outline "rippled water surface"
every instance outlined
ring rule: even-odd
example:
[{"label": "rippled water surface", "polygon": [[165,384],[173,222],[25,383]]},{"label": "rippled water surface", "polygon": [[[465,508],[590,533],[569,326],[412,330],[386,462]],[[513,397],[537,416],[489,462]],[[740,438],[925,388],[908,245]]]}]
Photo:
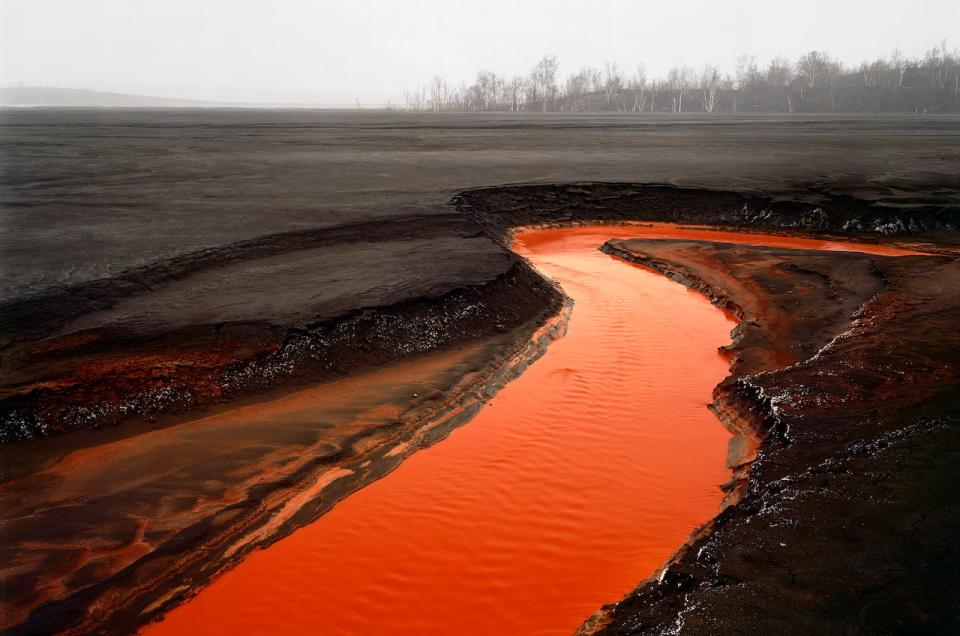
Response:
[{"label": "rippled water surface", "polygon": [[547,275],[556,279],[575,303],[567,335],[550,346],[546,355],[506,388],[472,421],[442,442],[413,456],[387,477],[348,497],[316,522],[250,557],[150,630],[154,634],[316,633],[321,634],[569,634],[601,604],[616,600],[651,573],[680,545],[690,531],[716,513],[722,494],[718,487],[729,476],[723,464],[729,435],[705,406],[728,368],[716,349],[728,342],[733,322],[704,298],[659,275],[596,251],[611,236],[651,235],[642,228],[574,228],[521,234],[514,247]]}]

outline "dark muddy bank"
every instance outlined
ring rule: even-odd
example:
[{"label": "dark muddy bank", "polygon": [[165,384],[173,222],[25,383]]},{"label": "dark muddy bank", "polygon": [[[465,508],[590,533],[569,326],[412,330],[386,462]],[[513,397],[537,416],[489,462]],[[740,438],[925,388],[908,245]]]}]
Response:
[{"label": "dark muddy bank", "polygon": [[714,410],[732,429],[751,427],[762,439],[756,460],[727,486],[739,504],[727,508],[688,542],[658,576],[589,619],[582,633],[616,634],[819,633],[956,633],[959,627],[960,503],[952,476],[960,445],[960,261],[936,256],[883,257],[849,253],[809,252],[675,241],[608,241],[604,251],[648,266],[700,292],[743,317],[733,348],[733,374],[715,390]]},{"label": "dark muddy bank", "polygon": [[463,192],[455,197],[453,205],[495,234],[515,226],[599,221],[610,222],[637,220],[712,225],[761,230],[790,230],[816,234],[857,235],[865,238],[909,235],[915,239],[952,237],[960,242],[960,205],[916,201],[898,204],[871,201],[814,190],[788,199],[729,191],[678,187],[670,185],[618,183],[578,183],[485,188]]},{"label": "dark muddy bank", "polygon": [[[557,306],[557,294],[522,262],[488,237],[503,238],[512,226],[599,221],[675,221],[753,229],[858,236],[869,242],[887,234],[918,241],[933,235],[957,241],[959,212],[951,205],[896,207],[820,194],[822,204],[782,201],[731,192],[660,185],[586,183],[567,185],[499,187],[463,192],[452,203],[462,215],[412,217],[276,235],[200,252],[128,271],[118,276],[60,288],[0,306],[0,331],[4,380],[0,390],[0,441],[6,442],[119,423],[125,419],[196,408],[292,381],[313,381],[510,330]],[[361,247],[367,254],[358,265],[355,256]]]},{"label": "dark muddy bank", "polygon": [[316,519],[343,498],[392,471],[410,455],[433,444],[467,421],[506,383],[524,371],[565,328],[567,312],[562,311],[533,332],[540,319],[505,334],[439,353],[429,354],[154,430],[129,430],[119,439],[67,435],[0,448],[0,463],[17,469],[0,487],[0,507],[4,508],[3,584],[0,590],[0,629],[9,634],[64,633],[127,633],[194,595],[220,573],[243,559],[249,552],[268,545]]},{"label": "dark muddy bank", "polygon": [[[333,290],[329,303],[317,302],[317,315],[300,319],[303,325],[275,320],[187,324],[165,331],[166,324],[146,325],[138,309],[114,321],[109,304],[100,309],[90,320],[108,324],[59,333],[47,338],[17,341],[3,352],[4,377],[1,439],[6,442],[119,423],[133,417],[171,413],[214,404],[284,384],[314,382],[447,347],[497,335],[536,322],[557,309],[560,301],[557,292],[516,258],[503,254],[492,262],[486,284],[463,286],[445,276],[456,276],[456,265],[433,261],[428,267],[439,276],[425,275],[420,285],[435,294],[391,304],[350,306],[363,300],[361,291]],[[156,289],[144,302],[162,306],[166,301],[164,291]],[[370,291],[374,303],[394,293],[390,286]],[[296,294],[302,290],[277,281],[281,293]],[[171,318],[185,319],[173,305]],[[182,298],[183,290],[168,295]]]}]

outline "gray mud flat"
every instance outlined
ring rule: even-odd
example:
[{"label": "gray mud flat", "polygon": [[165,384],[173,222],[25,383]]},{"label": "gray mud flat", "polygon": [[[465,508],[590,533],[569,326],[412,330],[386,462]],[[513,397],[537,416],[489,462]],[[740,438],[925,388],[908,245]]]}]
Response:
[{"label": "gray mud flat", "polygon": [[[741,348],[742,372],[770,365],[750,391],[729,393],[730,411],[764,412],[774,389],[834,390],[833,375],[784,377],[770,355],[802,361],[826,335],[836,332],[872,293],[900,293],[894,314],[877,323],[931,360],[954,355],[955,307],[939,304],[960,239],[960,117],[836,116],[711,117],[409,114],[293,111],[36,110],[0,112],[0,268],[0,439],[3,443],[3,492],[13,498],[0,531],[16,573],[4,573],[4,599],[16,606],[2,627],[24,632],[90,628],[111,631],[146,619],[190,594],[243,552],[203,562],[201,547],[270,524],[279,502],[330,466],[388,452],[400,439],[382,413],[360,433],[336,410],[325,427],[298,418],[225,444],[183,425],[239,404],[468,347],[479,347],[468,367],[493,369],[529,344],[529,336],[562,308],[562,295],[507,248],[510,227],[584,222],[671,221],[869,241],[921,242],[946,255],[916,271],[860,259],[847,260],[850,293],[836,306],[833,287],[820,287],[820,304],[831,305],[831,320],[805,324],[805,339],[791,340],[787,332],[755,330]],[[932,554],[953,517],[930,520],[949,493],[934,485],[948,473],[951,403],[941,396],[955,390],[954,357],[935,368],[900,355],[899,341],[866,341],[873,352],[862,360],[855,342],[835,364],[865,391],[890,390],[887,423],[848,438],[851,457],[869,457],[879,438],[937,440],[910,471],[894,470],[900,451],[884,455],[889,475],[917,474],[915,504],[899,499],[898,523],[876,559],[848,564],[851,572],[872,572],[868,566]],[[120,481],[94,493],[86,468],[51,470],[75,451],[90,454],[151,432],[202,437],[215,461],[190,463],[161,496],[139,497],[125,487],[156,467],[163,454],[119,467]],[[796,533],[809,537],[810,572],[825,574],[850,513],[887,491],[868,464],[845,463],[851,487],[871,496],[796,513]],[[282,466],[307,448],[316,453],[308,467],[225,498],[217,483],[190,479],[211,470],[255,479],[264,448]],[[688,588],[677,586],[650,623],[626,600],[609,616],[608,629],[631,631],[675,624]],[[56,526],[103,550],[102,560],[64,559],[55,542],[19,549],[30,537]],[[884,597],[878,624],[896,627],[916,599],[941,599],[946,579],[936,574],[924,590]],[[759,576],[779,577],[774,530],[742,537],[761,546],[730,579],[755,566]],[[336,497],[330,492],[255,541],[261,544],[314,518]],[[789,425],[766,421],[768,445],[824,427],[805,415]],[[877,400],[845,401],[830,393],[835,417],[869,414]],[[781,588],[749,588],[760,615],[772,619]],[[930,412],[916,413],[906,397],[922,376]],[[455,401],[463,387],[450,380],[447,369],[432,396]],[[931,545],[920,549],[903,541],[904,527],[921,527]],[[809,575],[803,593],[821,600],[829,587]],[[193,517],[200,495],[227,502]],[[830,606],[830,617],[854,617],[855,602]],[[137,588],[154,571],[170,574],[161,587]],[[155,524],[173,511],[189,522],[178,529]],[[393,463],[375,463],[340,496]],[[402,405],[407,383],[380,401]],[[56,504],[83,484],[87,490],[68,507]],[[741,587],[716,585],[720,598],[733,598]],[[41,577],[50,576],[62,592],[50,596]],[[750,479],[777,457],[769,448]],[[863,375],[850,372],[844,360],[865,364]],[[826,278],[841,280],[835,263]],[[150,543],[164,549],[138,555]],[[930,625],[947,625],[942,611]],[[415,435],[418,418],[403,433]]]},{"label": "gray mud flat", "polygon": [[[60,286],[106,278],[183,255],[287,233],[426,215],[441,225],[454,213],[448,202],[457,191],[507,183],[563,183],[579,181],[654,183],[742,192],[815,202],[824,192],[898,206],[959,204],[960,116],[746,116],[686,117],[535,114],[426,114],[311,111],[191,110],[29,110],[0,110],[0,176],[3,216],[0,251],[4,254],[1,299],[9,300]],[[463,254],[464,260],[483,256],[491,247]],[[359,263],[367,248],[357,246]]]}]

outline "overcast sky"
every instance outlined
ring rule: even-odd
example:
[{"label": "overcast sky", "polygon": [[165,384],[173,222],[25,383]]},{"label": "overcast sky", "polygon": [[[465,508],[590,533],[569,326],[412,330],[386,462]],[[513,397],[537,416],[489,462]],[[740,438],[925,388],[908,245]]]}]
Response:
[{"label": "overcast sky", "polygon": [[545,52],[558,55],[564,75],[586,64],[602,66],[608,59],[631,71],[641,60],[653,74],[675,65],[701,66],[709,61],[730,69],[739,53],[755,53],[762,64],[777,54],[795,59],[809,49],[825,49],[849,64],[886,54],[896,47],[916,57],[942,39],[958,35],[960,0],[792,0],[656,0],[261,0],[1,0],[0,83],[73,87],[175,97],[247,101],[353,102],[375,103],[402,98],[403,91],[441,73],[450,80],[471,79],[480,67],[507,74],[526,72]]}]

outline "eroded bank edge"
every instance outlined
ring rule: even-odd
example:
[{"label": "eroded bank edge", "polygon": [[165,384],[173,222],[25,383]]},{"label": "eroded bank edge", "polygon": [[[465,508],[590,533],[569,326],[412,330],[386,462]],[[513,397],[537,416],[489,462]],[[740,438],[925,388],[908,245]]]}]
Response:
[{"label": "eroded bank edge", "polygon": [[[190,274],[231,263],[333,244],[412,237],[488,235],[508,249],[511,229],[520,226],[565,226],[578,223],[673,222],[720,226],[741,231],[769,231],[810,234],[821,238],[834,235],[867,242],[893,236],[923,240],[934,231],[953,242],[939,249],[956,255],[960,241],[960,206],[923,203],[901,208],[822,192],[806,193],[807,202],[734,192],[663,184],[580,182],[575,183],[493,186],[457,192],[451,198],[452,214],[411,216],[273,235],[189,254],[104,279],[62,288],[0,305],[0,345],[37,340],[69,318],[110,307],[127,296],[147,293]],[[42,387],[0,400],[0,444],[73,430],[117,424],[125,420],[187,411],[296,380],[313,381],[356,370],[358,366],[341,361],[337,368],[321,368],[331,350],[324,341],[339,338],[354,350],[364,350],[361,339],[348,344],[360,322],[388,322],[394,314],[422,312],[439,299],[411,299],[391,306],[358,308],[352,314],[305,329],[258,329],[253,325],[213,325],[211,334],[200,325],[174,338],[201,342],[237,327],[243,332],[253,328],[256,336],[241,336],[258,352],[251,358],[234,362],[214,362],[185,371],[198,377],[182,378],[184,368],[158,386],[156,376],[165,379],[163,369],[133,378],[110,377],[64,388]],[[470,293],[490,284],[452,290],[448,310],[470,306]],[[465,338],[455,333],[437,346],[444,346]]]},{"label": "eroded bank edge", "polygon": [[264,484],[265,504],[244,512],[248,505],[235,505],[225,512],[222,529],[204,522],[183,532],[182,538],[138,561],[108,580],[36,609],[25,622],[8,631],[12,634],[55,631],[67,634],[121,631],[162,618],[163,614],[192,597],[253,550],[263,548],[320,517],[343,498],[390,473],[410,455],[445,438],[452,431],[470,420],[490,398],[546,352],[549,343],[563,335],[572,309],[572,300],[558,293],[557,301],[543,317],[517,329],[487,364],[448,389],[439,398],[408,410],[394,428],[398,432],[386,443],[379,444],[363,453],[336,461],[306,462],[296,479],[296,485],[290,487],[291,476],[279,477],[277,485]]}]

